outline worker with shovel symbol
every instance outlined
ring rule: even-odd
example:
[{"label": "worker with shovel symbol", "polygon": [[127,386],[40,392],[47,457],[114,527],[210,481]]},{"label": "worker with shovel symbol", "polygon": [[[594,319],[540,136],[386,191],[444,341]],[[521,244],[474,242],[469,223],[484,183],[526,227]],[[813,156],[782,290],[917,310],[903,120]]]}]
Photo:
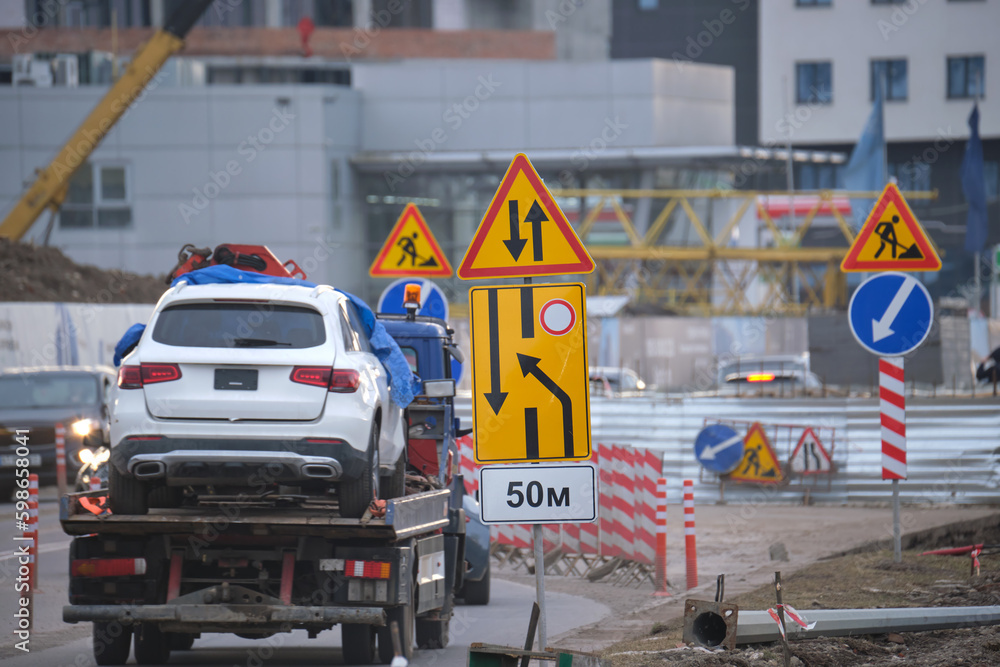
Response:
[{"label": "worker with shovel symbol", "polygon": [[880,245],[874,256],[877,259],[885,249],[887,243],[891,246],[891,254],[893,259],[897,259],[897,249],[900,244],[898,242],[895,229],[893,225],[899,222],[899,217],[895,214],[890,221],[880,221],[873,232],[878,235],[881,240]]},{"label": "worker with shovel symbol", "polygon": [[411,267],[416,266],[416,262],[418,258],[414,241],[414,239],[418,238],[418,232],[413,232],[412,237],[403,237],[396,243],[402,249],[402,255],[396,265],[398,266],[402,265],[405,260],[409,257]]}]

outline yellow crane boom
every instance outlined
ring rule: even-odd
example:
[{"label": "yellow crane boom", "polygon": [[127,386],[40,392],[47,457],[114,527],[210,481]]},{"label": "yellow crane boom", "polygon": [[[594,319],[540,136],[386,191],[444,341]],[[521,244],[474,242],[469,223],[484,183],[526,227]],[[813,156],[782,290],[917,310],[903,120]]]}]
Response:
[{"label": "yellow crane boom", "polygon": [[17,240],[23,237],[47,207],[56,212],[66,198],[70,180],[77,170],[89,157],[169,58],[183,48],[185,35],[214,0],[192,0],[180,4],[163,26],[135,55],[125,72],[111,87],[48,165],[39,171],[35,181],[0,224],[0,237],[7,237]]}]

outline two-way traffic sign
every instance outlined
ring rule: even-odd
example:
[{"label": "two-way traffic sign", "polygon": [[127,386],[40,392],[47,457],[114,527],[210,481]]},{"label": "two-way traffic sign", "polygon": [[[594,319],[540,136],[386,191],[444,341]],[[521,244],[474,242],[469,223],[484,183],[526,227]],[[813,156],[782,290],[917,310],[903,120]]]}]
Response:
[{"label": "two-way traffic sign", "polygon": [[887,272],[873,276],[861,284],[855,291],[849,303],[849,322],[853,336],[862,346],[874,354],[882,356],[897,356],[904,355],[917,348],[926,338],[933,322],[933,304],[927,289],[913,277],[899,272]]},{"label": "two-way traffic sign", "polygon": [[495,277],[524,277],[591,273],[595,267],[593,260],[525,154],[516,154],[495,194],[458,269],[458,276],[465,280]]},{"label": "two-way traffic sign", "polygon": [[694,444],[696,460],[708,471],[719,474],[731,473],[739,464],[743,458],[744,440],[733,428],[724,424],[712,424],[703,429],[697,436]]},{"label": "two-way traffic sign", "polygon": [[585,288],[579,282],[514,286],[492,286],[470,289],[470,309],[473,376],[473,422],[475,433],[475,460],[480,463],[575,460],[588,459],[591,452],[589,409],[589,381],[586,343]]}]

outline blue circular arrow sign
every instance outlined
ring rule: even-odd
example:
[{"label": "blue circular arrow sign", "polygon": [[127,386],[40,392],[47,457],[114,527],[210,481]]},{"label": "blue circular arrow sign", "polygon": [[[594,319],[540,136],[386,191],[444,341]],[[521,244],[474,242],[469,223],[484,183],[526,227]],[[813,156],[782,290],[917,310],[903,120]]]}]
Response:
[{"label": "blue circular arrow sign", "polygon": [[898,356],[907,354],[921,345],[926,338],[933,322],[933,304],[927,289],[913,276],[897,272],[886,272],[874,276],[863,282],[852,295],[848,310],[849,322],[852,333],[861,346],[876,355],[885,356]]},{"label": "blue circular arrow sign", "polygon": [[743,458],[744,450],[743,436],[739,435],[734,429],[729,426],[721,424],[713,424],[700,431],[695,441],[695,456],[699,463],[709,471],[719,474],[725,474],[731,472],[738,467]]}]

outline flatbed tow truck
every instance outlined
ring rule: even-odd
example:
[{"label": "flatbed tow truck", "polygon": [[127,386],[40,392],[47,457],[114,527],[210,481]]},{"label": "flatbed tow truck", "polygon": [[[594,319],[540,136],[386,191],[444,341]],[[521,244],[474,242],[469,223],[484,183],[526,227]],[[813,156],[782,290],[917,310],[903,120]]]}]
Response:
[{"label": "flatbed tow truck", "polygon": [[[200,633],[233,633],[245,638],[260,638],[301,628],[312,636],[341,624],[343,662],[350,664],[390,663],[395,655],[389,624],[399,627],[401,655],[411,657],[414,644],[422,648],[445,648],[456,592],[463,589],[465,573],[477,571],[466,552],[466,518],[463,477],[450,474],[456,451],[453,411],[454,381],[448,386],[448,354],[458,354],[442,321],[434,324],[405,317],[391,322],[393,337],[411,336],[404,345],[413,353],[426,390],[406,409],[409,422],[407,495],[375,502],[359,520],[339,516],[336,499],[298,495],[270,486],[268,491],[226,496],[202,496],[182,507],[154,509],[142,516],[113,514],[105,509],[106,489],[69,494],[61,499],[60,518],[64,531],[74,537],[70,549],[69,605],[62,610],[65,622],[93,622],[93,654],[98,665],[121,665],[128,660],[133,643],[138,664],[163,664],[174,650],[188,650]],[[264,259],[269,273],[287,271],[265,247],[228,247],[236,253],[221,253],[228,261],[238,265],[242,250]],[[176,273],[193,268],[186,260],[209,261],[204,253],[194,253],[183,260]],[[487,570],[478,569],[479,588],[485,582],[488,601],[488,553],[483,552]],[[430,328],[438,332],[428,339],[422,330]]]}]

